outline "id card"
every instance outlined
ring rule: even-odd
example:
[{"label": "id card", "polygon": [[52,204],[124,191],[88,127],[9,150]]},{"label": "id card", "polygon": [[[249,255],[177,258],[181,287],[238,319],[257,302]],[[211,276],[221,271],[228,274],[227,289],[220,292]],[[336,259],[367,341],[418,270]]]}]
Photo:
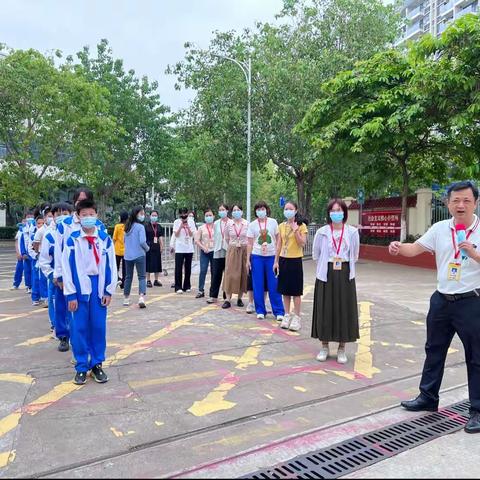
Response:
[{"label": "id card", "polygon": [[159,243],[158,242],[158,237],[154,237],[154,239],[153,239],[155,244]]},{"label": "id card", "polygon": [[448,263],[447,277],[449,281],[460,281],[461,275],[461,263],[456,261]]},{"label": "id card", "polygon": [[338,271],[342,270],[342,260],[339,258],[334,258],[333,261],[333,270],[337,270]]}]

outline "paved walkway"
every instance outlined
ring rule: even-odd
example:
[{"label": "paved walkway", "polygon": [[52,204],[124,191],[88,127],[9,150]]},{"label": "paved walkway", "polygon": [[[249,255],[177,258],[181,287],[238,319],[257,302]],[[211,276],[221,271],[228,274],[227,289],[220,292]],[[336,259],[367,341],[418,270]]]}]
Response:
[{"label": "paved walkway", "polygon": [[[435,283],[433,271],[380,264],[360,262],[358,276],[361,340],[348,348],[350,362],[342,367],[332,359],[321,365],[315,359],[319,345],[310,336],[314,273],[313,263],[305,262],[306,283],[302,332],[282,331],[271,317],[261,322],[237,308],[225,311],[194,298],[195,293],[177,297],[170,288],[171,276],[164,279],[165,287],[149,290],[147,310],[121,307],[121,295],[116,297],[110,310],[106,367],[111,379],[105,386],[90,381],[84,386],[73,386],[70,355],[56,352],[56,341],[50,338],[46,309],[32,307],[24,291],[9,292],[13,265],[11,249],[2,248],[0,254],[0,476],[101,477],[189,477],[240,476],[317,448],[397,421],[407,415],[397,407],[399,401],[415,395],[423,360],[424,318]],[[444,401],[465,397],[465,370],[460,345],[455,341],[449,354],[444,387],[450,390]]]}]

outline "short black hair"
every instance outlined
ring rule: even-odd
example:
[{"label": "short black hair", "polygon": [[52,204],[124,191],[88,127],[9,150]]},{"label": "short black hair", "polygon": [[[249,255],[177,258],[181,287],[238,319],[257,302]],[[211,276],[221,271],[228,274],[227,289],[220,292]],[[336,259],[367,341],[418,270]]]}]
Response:
[{"label": "short black hair", "polygon": [[211,208],[207,208],[204,210],[204,214],[207,214],[209,212],[213,214],[214,213],[212,209]]},{"label": "short black hair", "polygon": [[120,218],[120,223],[125,223],[127,221],[129,214],[127,211],[122,211],[119,216]]},{"label": "short black hair", "polygon": [[183,207],[184,208],[179,208],[178,212],[180,216],[181,215],[188,215],[189,212],[187,208]]},{"label": "short black hair", "polygon": [[58,202],[53,205],[51,211],[54,214],[60,211],[60,212],[64,211],[68,211],[71,213],[73,210],[73,208],[71,204],[66,202]]},{"label": "short black hair", "polygon": [[239,203],[234,203],[231,207],[231,208],[233,212],[233,208],[236,207],[240,210],[244,211],[243,210],[242,205]]},{"label": "short black hair", "polygon": [[265,209],[267,213],[267,217],[270,217],[271,215],[271,210],[267,203],[264,201],[259,201],[255,204],[254,209],[254,213],[256,218],[257,216],[256,212],[258,208],[259,209],[265,208]]},{"label": "short black hair", "polygon": [[89,199],[85,199],[78,202],[75,208],[76,208],[76,212],[79,216],[81,210],[86,209],[92,208],[93,209],[97,212],[97,207],[94,201]]},{"label": "short black hair", "polygon": [[455,183],[454,183],[448,188],[447,193],[447,198],[450,199],[452,192],[455,192],[468,189],[471,189],[475,200],[478,200],[479,196],[479,192],[478,188],[473,182],[469,181],[460,181]]}]

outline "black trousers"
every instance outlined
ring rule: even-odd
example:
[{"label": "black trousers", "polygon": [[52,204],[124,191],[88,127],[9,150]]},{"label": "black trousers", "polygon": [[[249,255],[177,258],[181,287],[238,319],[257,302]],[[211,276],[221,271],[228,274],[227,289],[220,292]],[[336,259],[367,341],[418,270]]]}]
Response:
[{"label": "black trousers", "polygon": [[[118,277],[121,282],[121,285],[123,285],[125,281],[125,261],[123,256],[120,256],[116,255],[116,262],[118,274]],[[120,273],[120,263],[121,265],[121,276]]]},{"label": "black trousers", "polygon": [[221,258],[215,259],[214,257],[212,265],[211,275],[210,298],[218,298],[220,288],[225,268],[225,264],[226,260],[225,258]]},{"label": "black trousers", "polygon": [[454,335],[457,333],[464,346],[469,388],[469,397],[472,411],[480,411],[480,297],[471,297],[452,302],[448,301],[437,291],[431,297],[430,308],[427,318],[427,341],[425,346],[426,356],[420,387],[421,395],[426,399],[432,402],[438,402],[440,386],[442,381],[447,353]]},{"label": "black trousers", "polygon": [[[181,290],[185,291],[191,289],[191,269],[192,265],[193,253],[175,253],[175,291]],[[183,266],[185,269],[185,275],[183,279],[183,286],[182,283]]]}]

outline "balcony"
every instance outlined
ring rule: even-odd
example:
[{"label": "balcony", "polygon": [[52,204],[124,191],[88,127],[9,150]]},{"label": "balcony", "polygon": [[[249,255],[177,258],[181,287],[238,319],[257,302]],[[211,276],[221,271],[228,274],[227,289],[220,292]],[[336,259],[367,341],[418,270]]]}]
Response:
[{"label": "balcony", "polygon": [[459,9],[461,12],[462,8],[463,8],[472,4],[472,0],[455,0],[454,3],[457,8],[457,12]]},{"label": "balcony", "polygon": [[476,2],[466,7],[459,11],[457,11],[455,19],[456,18],[457,19],[469,13],[477,13],[478,11],[478,3]]},{"label": "balcony", "polygon": [[421,6],[419,6],[411,10],[407,13],[407,16],[408,20],[414,21],[423,16],[423,14]]},{"label": "balcony", "polygon": [[421,0],[406,0],[405,3],[405,7],[410,8],[408,9],[412,9],[414,8],[421,3]]},{"label": "balcony", "polygon": [[446,23],[442,23],[438,24],[438,35],[442,34],[446,29],[449,25],[449,23],[445,22]]},{"label": "balcony", "polygon": [[447,3],[442,5],[441,5],[439,10],[440,16],[447,16],[450,14],[454,15],[453,14],[453,13],[455,5],[455,2],[452,0]]},{"label": "balcony", "polygon": [[423,26],[422,22],[417,22],[412,25],[407,27],[407,28],[405,36],[405,40],[411,40],[420,36],[423,32],[422,28]]}]

